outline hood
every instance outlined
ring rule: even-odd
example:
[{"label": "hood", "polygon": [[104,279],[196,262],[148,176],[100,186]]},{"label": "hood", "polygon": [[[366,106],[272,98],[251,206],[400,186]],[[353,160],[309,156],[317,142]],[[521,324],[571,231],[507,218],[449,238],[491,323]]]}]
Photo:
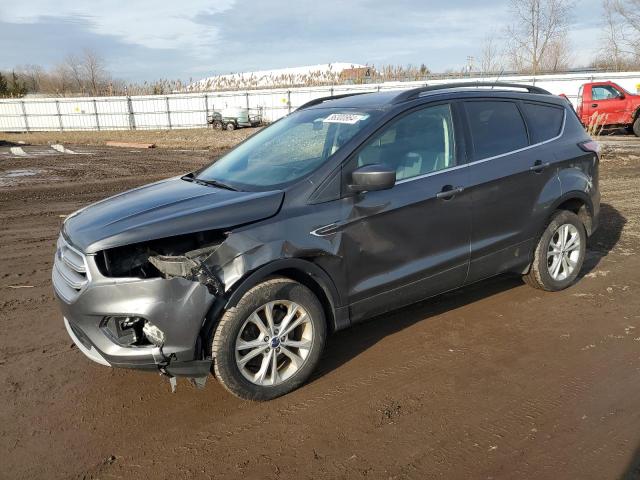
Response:
[{"label": "hood", "polygon": [[135,243],[202,231],[228,228],[261,220],[275,215],[280,208],[284,195],[283,191],[257,192],[247,192],[233,191],[183,180],[178,177],[143,186],[117,195],[91,205],[69,216],[63,225],[63,233],[72,244],[86,253],[94,253],[101,250]]}]

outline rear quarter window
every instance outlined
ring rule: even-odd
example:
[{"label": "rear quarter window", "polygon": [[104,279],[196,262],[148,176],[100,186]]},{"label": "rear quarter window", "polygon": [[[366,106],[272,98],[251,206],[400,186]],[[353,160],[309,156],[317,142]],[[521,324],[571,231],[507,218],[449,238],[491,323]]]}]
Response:
[{"label": "rear quarter window", "polygon": [[522,107],[526,120],[531,138],[533,144],[549,140],[558,136],[561,130],[564,117],[564,109],[559,107],[525,102]]},{"label": "rear quarter window", "polygon": [[529,140],[524,121],[516,104],[509,101],[471,101],[465,103],[469,126],[473,144],[475,161],[503,154],[529,146]]}]

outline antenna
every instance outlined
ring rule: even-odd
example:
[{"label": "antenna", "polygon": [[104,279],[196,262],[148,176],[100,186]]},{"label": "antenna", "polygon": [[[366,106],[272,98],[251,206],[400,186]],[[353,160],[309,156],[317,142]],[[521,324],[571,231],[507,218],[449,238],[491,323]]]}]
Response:
[{"label": "antenna", "polygon": [[491,87],[491,89],[495,89],[493,88],[498,84],[500,79],[504,72],[504,66],[496,78],[495,83],[494,81],[494,86]]}]

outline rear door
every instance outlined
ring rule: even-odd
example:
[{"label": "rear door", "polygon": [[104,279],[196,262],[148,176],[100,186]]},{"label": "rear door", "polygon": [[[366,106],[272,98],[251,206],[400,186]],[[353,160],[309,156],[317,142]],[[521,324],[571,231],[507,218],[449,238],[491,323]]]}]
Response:
[{"label": "rear door", "polygon": [[369,164],[383,164],[396,169],[397,183],[389,190],[368,192],[347,198],[350,213],[343,228],[342,245],[348,271],[348,294],[351,306],[351,315],[354,320],[387,311],[462,285],[467,274],[469,255],[471,204],[467,190],[467,173],[460,161],[464,156],[456,136],[457,124],[454,120],[452,105],[446,103],[417,109],[398,118],[364,144],[356,153],[344,171],[347,184],[353,169]]},{"label": "rear door", "polygon": [[[535,239],[537,224],[532,217],[540,214],[538,208],[540,199],[547,184],[554,181],[555,174],[553,149],[546,146],[560,134],[564,119],[564,109],[546,104],[495,99],[465,101],[466,116],[472,149],[472,160],[468,166],[470,187],[473,205],[470,269],[467,281],[472,282],[527,264]],[[527,129],[524,116],[530,121],[531,129]]]}]

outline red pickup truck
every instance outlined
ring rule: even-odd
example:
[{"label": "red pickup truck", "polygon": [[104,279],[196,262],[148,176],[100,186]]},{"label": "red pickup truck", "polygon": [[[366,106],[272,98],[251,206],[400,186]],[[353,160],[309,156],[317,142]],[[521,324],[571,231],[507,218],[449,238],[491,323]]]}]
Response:
[{"label": "red pickup truck", "polygon": [[578,94],[577,113],[581,121],[585,126],[589,124],[594,114],[602,115],[602,119],[599,123],[608,128],[623,127],[640,137],[640,95],[632,94],[613,82],[606,81],[600,82],[587,83],[581,86]]}]

